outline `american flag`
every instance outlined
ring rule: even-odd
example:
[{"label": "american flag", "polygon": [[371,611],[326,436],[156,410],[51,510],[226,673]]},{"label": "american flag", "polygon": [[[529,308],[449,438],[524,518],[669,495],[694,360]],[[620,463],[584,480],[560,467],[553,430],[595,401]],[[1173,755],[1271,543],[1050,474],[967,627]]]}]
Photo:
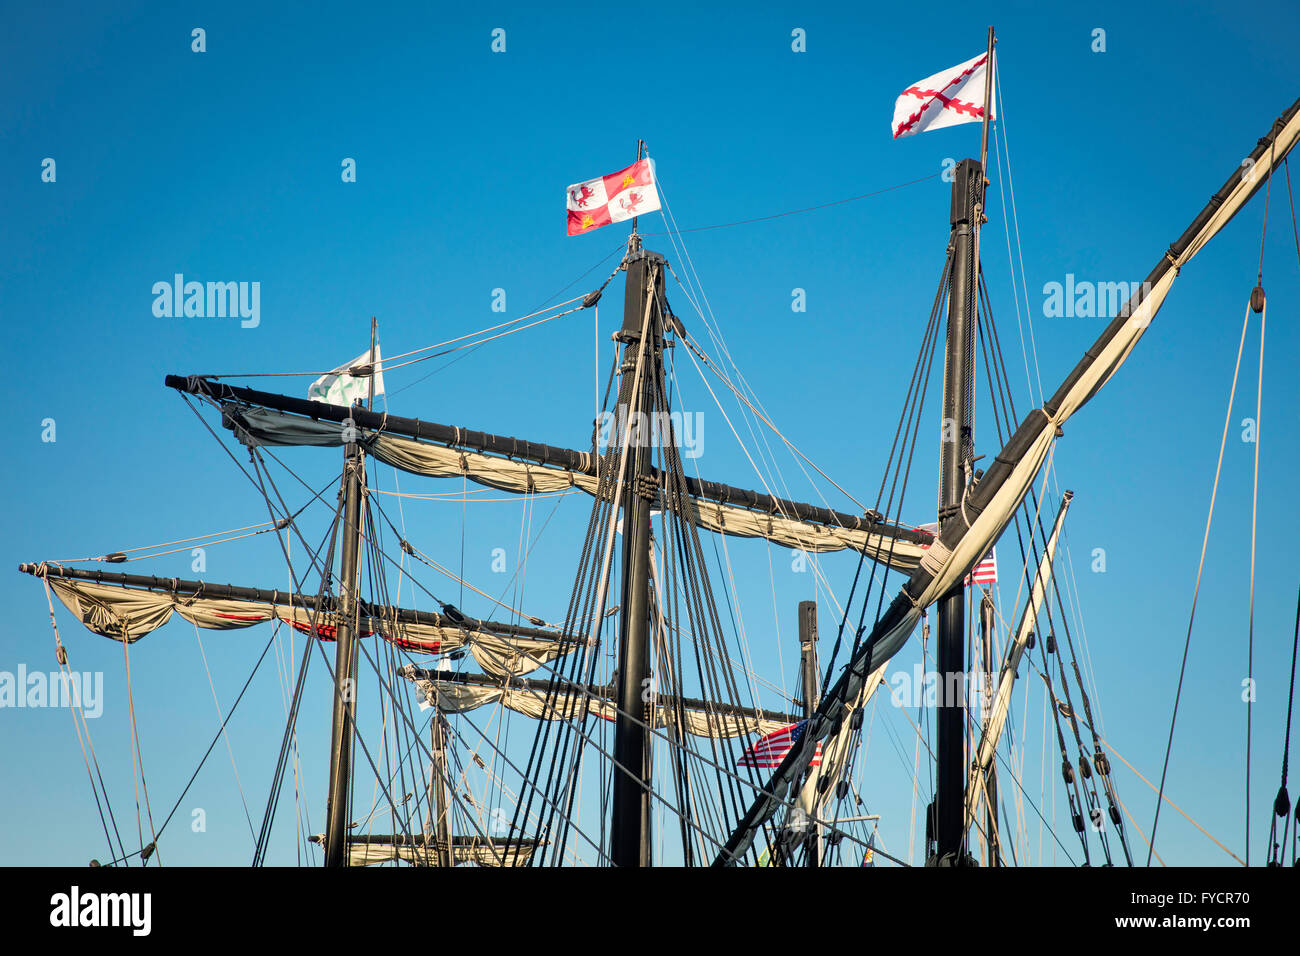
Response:
[{"label": "american flag", "polygon": [[972,572],[967,578],[966,584],[984,585],[997,583],[996,548],[974,567]]},{"label": "american flag", "polygon": [[[972,573],[966,576],[965,583],[968,587],[972,584],[981,585],[993,584],[997,583],[996,549],[994,549],[973,568]],[[913,529],[937,536],[939,528],[938,523],[930,523],[918,526]],[[922,549],[928,549],[929,545],[921,545]]]},{"label": "american flag", "polygon": [[[800,738],[808,722],[806,719],[771,732],[764,736],[743,754],[739,761],[739,766],[766,768],[777,768]],[[818,743],[816,752],[809,766],[819,766],[822,746]]]}]

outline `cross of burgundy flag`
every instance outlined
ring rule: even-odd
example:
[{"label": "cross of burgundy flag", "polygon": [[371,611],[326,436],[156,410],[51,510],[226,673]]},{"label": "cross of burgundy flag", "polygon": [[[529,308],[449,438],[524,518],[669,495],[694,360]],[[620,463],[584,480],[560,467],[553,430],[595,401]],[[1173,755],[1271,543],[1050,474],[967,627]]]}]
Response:
[{"label": "cross of burgundy flag", "polygon": [[661,209],[655,181],[653,161],[648,157],[619,172],[569,186],[567,190],[567,234],[571,236],[583,234],[605,225],[623,221]]},{"label": "cross of burgundy flag", "polygon": [[[909,86],[896,101],[892,126],[894,139],[913,135],[919,132],[971,122],[982,122],[984,118],[987,52],[979,56]],[[996,108],[990,104],[990,119],[996,119]]]}]

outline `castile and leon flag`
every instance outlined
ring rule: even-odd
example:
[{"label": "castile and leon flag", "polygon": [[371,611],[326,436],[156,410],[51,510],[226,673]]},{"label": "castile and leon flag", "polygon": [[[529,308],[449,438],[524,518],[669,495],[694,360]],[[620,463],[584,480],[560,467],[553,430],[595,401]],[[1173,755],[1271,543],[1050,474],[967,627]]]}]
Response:
[{"label": "castile and leon flag", "polygon": [[[925,131],[971,122],[982,122],[985,114],[985,91],[988,54],[984,54],[912,84],[897,99],[892,123],[893,137],[897,139]],[[996,108],[990,103],[990,119],[996,119]]]},{"label": "castile and leon flag", "polygon": [[623,221],[661,209],[655,181],[653,161],[647,157],[627,168],[615,173],[569,186],[567,190],[567,234],[571,236],[584,234],[602,226]]}]

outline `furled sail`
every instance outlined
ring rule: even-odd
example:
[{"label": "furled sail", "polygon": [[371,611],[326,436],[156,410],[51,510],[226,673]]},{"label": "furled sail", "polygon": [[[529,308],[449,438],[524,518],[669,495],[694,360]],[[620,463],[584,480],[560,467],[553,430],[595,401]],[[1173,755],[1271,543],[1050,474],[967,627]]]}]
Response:
[{"label": "furled sail", "polygon": [[[20,569],[44,577],[54,595],[94,633],[132,643],[166,623],[174,613],[202,628],[223,630],[245,628],[270,621],[282,621],[308,634],[314,625],[318,638],[333,640],[337,615],[331,607],[318,612],[316,597],[185,581],[112,574],[38,565],[20,565]],[[359,621],[363,636],[377,635],[403,649],[427,653],[445,653],[467,647],[485,672],[503,677],[524,675],[581,645],[582,639],[568,639],[536,629],[467,620],[462,624],[436,613],[367,606]],[[133,577],[139,583],[157,581],[156,589],[120,583]],[[65,576],[71,572],[83,575],[88,579]],[[95,578],[119,581],[109,584]],[[262,595],[262,601],[248,594]]]},{"label": "furled sail", "polygon": [[[223,422],[244,444],[337,446],[344,443],[345,429],[377,459],[402,470],[429,477],[464,477],[477,483],[513,493],[554,492],[576,488],[595,496],[600,488],[593,454],[353,408],[311,402],[192,377],[166,376],[167,386],[210,398],[222,404]],[[931,536],[917,529],[888,525],[877,512],[852,515],[687,476],[687,491],[692,497],[692,512],[688,517],[699,526],[719,533],[747,537],[762,537],[782,545],[811,552],[853,549],[899,570],[914,570]]]},{"label": "furled sail", "polygon": [[[594,472],[492,456],[378,432],[362,431],[357,436],[370,455],[394,468],[425,477],[464,477],[479,484],[512,493],[550,493],[577,488],[595,497],[602,481]],[[715,532],[744,537],[762,537],[781,545],[810,552],[825,552],[851,548],[903,571],[917,567],[924,547],[916,541],[856,528],[807,521],[777,513],[763,513],[723,502],[694,500],[694,512],[690,517],[699,526]],[[227,405],[223,408],[223,422],[243,441],[271,445],[343,445],[343,423],[316,421],[268,409]]]},{"label": "furled sail", "polygon": [[[535,719],[560,720],[581,716],[584,703],[590,715],[613,722],[618,713],[611,688],[574,686],[558,689],[543,681],[516,681],[507,686],[500,681],[476,679],[476,675],[429,672],[408,665],[399,670],[400,675],[413,682],[428,703],[448,714],[464,713],[486,705],[499,703],[508,709]],[[798,720],[790,715],[758,713],[751,709],[722,705],[707,705],[702,701],[682,701],[680,713],[671,699],[660,697],[655,712],[655,728],[666,727],[670,721],[683,720],[682,730],[694,736],[718,739],[754,734],[767,734]]]},{"label": "furled sail", "polygon": [[1028,413],[982,478],[968,486],[959,513],[964,520],[947,520],[936,540],[818,708],[808,728],[771,777],[715,860],[715,865],[730,865],[749,849],[759,829],[783,806],[794,781],[805,772],[820,741],[841,728],[848,702],[856,699],[867,677],[899,651],[917,625],[922,611],[960,582],[999,537],[1020,506],[1063,425],[1116,373],[1155,317],[1180,270],[1234,217],[1300,139],[1300,102],[1296,100],[1250,154],[1249,176],[1237,168],[1178,240],[1169,249],[1146,280],[1075,367],[1048,402]]},{"label": "furled sail", "polygon": [[[375,865],[400,860],[418,866],[439,866],[439,857],[435,837],[394,835],[358,835],[348,837],[348,865],[353,866]],[[497,841],[477,836],[455,836],[450,839],[453,865],[471,864],[487,867],[516,867],[525,865],[539,844],[537,840],[515,838]],[[309,837],[311,843],[324,844],[324,834],[316,834]]]},{"label": "furled sail", "polygon": [[845,708],[838,732],[831,735],[825,740],[818,772],[809,775],[800,791],[796,806],[801,811],[803,820],[815,820],[820,818],[823,809],[835,794],[837,788],[833,786],[846,776],[849,754],[854,738],[852,731],[852,715],[866,707],[883,680],[887,665],[882,664],[865,680],[857,697]]},{"label": "furled sail", "polygon": [[1072,493],[1066,490],[1052,530],[1036,571],[1028,601],[1001,668],[998,685],[991,704],[987,722],[983,729],[967,788],[966,827],[971,825],[988,770],[991,766],[1010,707],[1012,692],[1020,662],[1027,648],[1029,637],[1036,629],[1039,612],[1045,600],[1052,581],[1054,556],[1066,513],[1072,498]]}]

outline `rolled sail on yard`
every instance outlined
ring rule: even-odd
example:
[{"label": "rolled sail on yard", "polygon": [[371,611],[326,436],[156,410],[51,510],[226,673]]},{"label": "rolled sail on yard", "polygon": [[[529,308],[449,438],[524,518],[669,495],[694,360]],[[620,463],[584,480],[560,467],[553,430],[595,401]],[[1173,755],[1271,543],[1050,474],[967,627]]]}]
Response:
[{"label": "rolled sail on yard", "polygon": [[[357,439],[376,460],[412,474],[434,478],[462,477],[485,486],[512,493],[556,493],[576,488],[594,497],[599,492],[601,480],[595,473],[590,454],[566,452],[574,467],[501,457],[399,436],[384,431],[357,428]],[[759,511],[721,501],[692,498],[690,519],[698,526],[714,532],[743,537],[763,538],[784,546],[814,553],[852,549],[899,570],[910,571],[918,565],[929,537],[920,532],[881,526],[881,531],[867,530],[872,524],[859,518],[840,522],[805,520],[787,513]],[[223,425],[232,430],[242,443],[278,446],[342,446],[344,424],[274,410],[228,402],[223,405]]]},{"label": "rolled sail on yard", "polygon": [[[457,714],[494,704],[535,719],[550,720],[568,720],[581,717],[584,704],[592,716],[613,722],[617,716],[617,707],[604,688],[592,689],[578,686],[556,690],[550,687],[519,686],[435,679],[408,666],[399,672],[416,686],[428,704],[437,706],[443,713]],[[787,726],[792,722],[789,715],[760,716],[724,712],[721,708],[708,709],[684,703],[681,709],[682,729],[693,736],[722,739],[754,734],[764,735]],[[661,728],[678,719],[677,709],[669,702],[656,705],[654,727]]]},{"label": "rolled sail on yard", "polygon": [[[240,596],[214,596],[203,593],[209,587],[201,582],[174,581],[171,589],[160,590],[65,576],[71,574],[110,579],[130,576],[24,564],[20,569],[45,578],[53,594],[91,631],[130,644],[167,623],[174,612],[200,628],[221,630],[240,629],[271,621],[281,621],[307,633],[315,627],[318,636],[328,640],[334,637],[336,612],[315,610],[316,598],[276,591],[264,592],[269,601]],[[498,676],[521,676],[560,656],[582,646],[586,638],[551,637],[536,629],[494,625],[490,622],[469,622],[464,627],[437,613],[374,607],[374,614],[362,614],[359,627],[364,636],[376,634],[398,647],[416,652],[443,653],[467,647],[485,672]],[[256,590],[216,586],[211,591],[234,593]],[[497,633],[481,629],[485,626],[502,629]]]},{"label": "rolled sail on yard", "polygon": [[1052,581],[1054,559],[1059,537],[1072,495],[1068,490],[1065,494],[1050,536],[1035,575],[1026,607],[1002,665],[997,689],[993,697],[988,721],[982,732],[968,783],[966,811],[966,828],[970,827],[987,772],[992,765],[1009,710],[1019,664],[1028,645],[1029,638],[1037,626],[1038,615],[1045,600]]}]

